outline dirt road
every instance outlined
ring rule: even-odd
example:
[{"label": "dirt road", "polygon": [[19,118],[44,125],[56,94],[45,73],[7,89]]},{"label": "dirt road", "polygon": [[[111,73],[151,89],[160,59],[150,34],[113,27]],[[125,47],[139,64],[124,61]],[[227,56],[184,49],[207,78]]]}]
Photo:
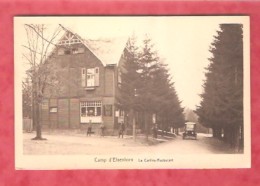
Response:
[{"label": "dirt road", "polygon": [[[23,148],[24,154],[39,154],[43,155],[60,154],[80,154],[93,155],[97,154],[100,155],[104,154],[105,155],[117,153],[120,154],[129,154],[158,153],[158,152],[168,154],[219,154],[232,153],[231,149],[221,141],[208,137],[202,135],[198,135],[198,140],[183,140],[181,136],[178,136],[168,141],[161,143],[155,145],[147,144],[143,138],[139,136],[139,137],[135,143],[130,136],[125,136],[125,138],[119,138],[115,136],[103,137],[98,136],[94,136],[88,137],[82,134],[75,135],[55,134],[43,134],[47,140],[41,141],[35,141],[30,139],[36,135],[33,133],[24,133]],[[153,141],[150,136],[151,142]]]}]

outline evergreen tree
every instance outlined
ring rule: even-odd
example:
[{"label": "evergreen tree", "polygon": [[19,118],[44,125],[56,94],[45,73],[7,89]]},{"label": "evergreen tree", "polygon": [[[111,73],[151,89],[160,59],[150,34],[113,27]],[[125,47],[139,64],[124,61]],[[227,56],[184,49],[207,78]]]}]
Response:
[{"label": "evergreen tree", "polygon": [[204,85],[204,92],[201,96],[202,100],[200,107],[198,107],[197,112],[200,122],[206,126],[213,128],[213,135],[220,138],[222,137],[221,132],[223,129],[224,133],[224,140],[237,149],[239,146],[239,137],[243,142],[243,38],[242,25],[238,24],[220,24],[220,30],[212,43],[210,51],[214,56],[210,59],[211,63],[208,68],[208,72],[206,75],[206,81]]},{"label": "evergreen tree", "polygon": [[120,94],[117,98],[118,103],[118,107],[125,111],[130,111],[131,109],[136,110],[138,110],[139,105],[136,99],[137,95],[137,90],[140,85],[139,80],[140,82],[140,76],[138,72],[137,72],[139,68],[138,63],[139,57],[138,48],[136,45],[136,39],[135,37],[131,37],[128,41],[124,53],[124,62],[122,68],[121,68],[119,73],[121,74],[121,81],[119,86],[119,90]]},{"label": "evergreen tree", "polygon": [[129,117],[127,118],[125,117],[125,121],[127,119],[129,124],[130,123],[131,123],[133,127],[133,137],[135,141],[136,129],[136,121],[135,114],[136,116],[136,111],[139,110],[139,105],[137,99],[137,89],[138,89],[140,85],[139,80],[140,80],[140,76],[138,72],[137,72],[139,68],[138,63],[139,57],[138,48],[136,45],[136,40],[135,36],[130,37],[127,42],[126,48],[124,51],[124,62],[121,69],[119,69],[120,77],[121,77],[121,81],[119,85],[119,94],[117,97],[117,106],[122,110],[125,112],[125,116],[128,115]]},{"label": "evergreen tree", "polygon": [[171,82],[171,79],[166,65],[159,63],[158,67],[160,67],[155,71],[154,75],[155,73],[153,80],[155,91],[155,95],[156,101],[155,103],[157,106],[156,112],[160,121],[161,127],[163,130],[167,130],[171,127],[175,128],[179,128],[183,126],[184,124],[183,107],[182,109],[180,105],[181,103],[179,100],[176,92],[174,87],[174,83]]},{"label": "evergreen tree", "polygon": [[156,114],[156,118],[159,123],[161,128],[164,129],[171,127],[179,127],[183,126],[184,122],[183,110],[180,105],[173,83],[171,83],[171,79],[166,65],[161,61],[153,47],[151,39],[147,37],[143,40],[143,45],[141,50],[138,49],[135,38],[129,38],[125,52],[125,59],[121,74],[121,84],[119,87],[120,92],[117,100],[119,108],[125,110],[134,120],[133,112],[139,112],[139,123],[146,135],[147,140],[152,121],[152,115]]},{"label": "evergreen tree", "polygon": [[148,139],[149,131],[150,127],[151,128],[150,124],[152,123],[152,114],[155,112],[156,108],[156,100],[157,98],[155,94],[157,88],[153,86],[153,82],[154,74],[158,68],[159,58],[157,55],[157,51],[154,50],[153,45],[151,41],[151,39],[146,36],[146,37],[143,41],[143,45],[142,49],[140,53],[139,64],[140,81],[141,85],[137,91],[138,91],[139,97],[138,95],[138,100],[140,104],[144,114],[144,123],[145,127],[146,139]]}]

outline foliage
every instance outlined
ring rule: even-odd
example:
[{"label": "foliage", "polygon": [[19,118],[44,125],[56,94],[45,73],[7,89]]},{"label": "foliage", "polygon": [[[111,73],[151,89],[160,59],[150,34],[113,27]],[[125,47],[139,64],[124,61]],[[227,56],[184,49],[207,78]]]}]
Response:
[{"label": "foliage", "polygon": [[53,70],[51,65],[49,65],[49,60],[51,56],[50,50],[51,51],[55,45],[53,42],[60,32],[60,29],[56,29],[49,37],[46,33],[48,32],[46,25],[34,24],[25,24],[25,29],[27,36],[27,44],[22,46],[27,50],[23,53],[23,57],[26,61],[29,66],[29,70],[27,70],[27,74],[30,79],[32,86],[32,107],[34,108],[33,113],[33,125],[36,126],[36,135],[35,139],[42,139],[41,133],[40,112],[40,107],[43,100],[44,93],[48,85],[52,85],[54,79],[52,75],[50,75]]},{"label": "foliage", "polygon": [[[201,95],[202,101],[196,112],[199,116],[199,121],[205,126],[213,128],[213,133],[215,129],[214,135],[221,138],[221,130],[224,130],[226,137],[232,135],[233,139],[227,140],[231,145],[235,143],[234,141],[239,135],[239,130],[243,125],[243,40],[242,25],[238,24],[222,24],[211,46],[210,51],[214,56],[210,59],[211,63],[207,69],[206,78],[204,85],[204,93]],[[238,131],[236,135],[226,131]]]},{"label": "foliage", "polygon": [[142,119],[138,123],[142,123],[142,127],[148,136],[149,129],[151,128],[152,119],[152,115],[156,114],[156,119],[161,128],[166,129],[170,127],[177,128],[183,126],[184,122],[183,110],[180,105],[181,102],[179,100],[170,76],[166,65],[163,63],[154,47],[150,38],[146,37],[143,41],[143,44],[140,48],[136,46],[136,38],[130,38],[127,45],[127,49],[125,52],[124,70],[122,72],[122,82],[119,89],[120,91],[120,95],[118,99],[118,105],[120,105],[122,109],[129,111],[132,109],[142,114]]}]

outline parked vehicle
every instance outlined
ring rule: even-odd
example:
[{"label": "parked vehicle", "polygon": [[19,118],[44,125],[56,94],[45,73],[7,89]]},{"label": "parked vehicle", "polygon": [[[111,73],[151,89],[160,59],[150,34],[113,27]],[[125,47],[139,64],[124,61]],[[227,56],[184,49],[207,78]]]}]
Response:
[{"label": "parked vehicle", "polygon": [[183,139],[187,138],[188,137],[194,137],[192,138],[197,139],[196,128],[196,123],[192,122],[187,122],[186,121],[183,135]]}]

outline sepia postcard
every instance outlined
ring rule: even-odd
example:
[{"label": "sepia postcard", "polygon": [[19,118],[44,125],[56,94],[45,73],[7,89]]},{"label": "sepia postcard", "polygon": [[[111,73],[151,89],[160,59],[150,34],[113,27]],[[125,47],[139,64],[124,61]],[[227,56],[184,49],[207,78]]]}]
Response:
[{"label": "sepia postcard", "polygon": [[250,73],[250,16],[231,16],[20,16],[14,17],[15,111],[15,168],[19,170],[107,169],[176,169],[251,168]]}]

